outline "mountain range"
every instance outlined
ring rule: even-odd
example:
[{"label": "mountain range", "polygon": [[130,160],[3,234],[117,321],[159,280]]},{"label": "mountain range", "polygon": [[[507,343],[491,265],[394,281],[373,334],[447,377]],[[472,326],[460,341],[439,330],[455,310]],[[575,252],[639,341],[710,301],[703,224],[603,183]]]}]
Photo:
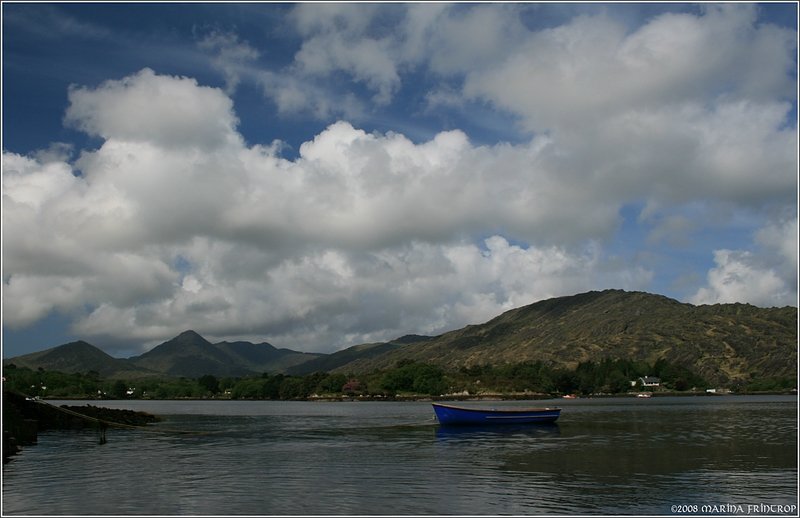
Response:
[{"label": "mountain range", "polygon": [[221,342],[213,344],[194,331],[189,330],[138,356],[125,359],[114,358],[98,348],[83,341],[73,342],[42,351],[3,360],[4,365],[13,364],[20,367],[41,368],[69,373],[95,371],[105,378],[128,379],[146,377],[184,377],[195,378],[208,374],[233,377],[272,372],[283,372],[295,365],[313,360],[321,355],[276,348],[269,343],[231,342]]},{"label": "mountain range", "polygon": [[240,376],[270,372],[302,375],[318,371],[351,373],[355,374],[393,367],[401,360],[415,360],[436,364],[448,369],[477,365],[540,361],[558,367],[574,368],[579,362],[621,358],[652,362],[661,359],[689,368],[715,384],[771,376],[797,376],[798,311],[795,307],[761,308],[746,304],[721,304],[696,306],[649,293],[608,290],[549,299],[508,311],[482,324],[472,325],[436,336],[409,335],[387,342],[356,345],[331,354],[316,354],[276,348],[269,343],[231,342],[211,343],[194,331],[187,331],[139,356],[126,359],[114,358],[86,342],[74,342],[43,351],[4,360],[4,364],[69,372],[95,371],[108,378],[132,378],[150,376]]}]

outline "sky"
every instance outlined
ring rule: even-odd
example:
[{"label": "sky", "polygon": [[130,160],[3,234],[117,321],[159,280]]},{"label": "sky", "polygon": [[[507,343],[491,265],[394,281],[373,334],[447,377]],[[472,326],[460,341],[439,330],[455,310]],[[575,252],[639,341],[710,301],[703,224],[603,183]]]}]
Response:
[{"label": "sky", "polygon": [[190,4],[2,3],[2,321],[3,357],[12,357],[82,339],[117,357],[136,356],[190,328],[213,341],[245,340],[303,351],[329,353],[356,344],[389,340],[410,333],[434,335],[487,320],[507,310],[550,298],[612,288],[657,293],[691,304],[747,303],[763,307],[797,305],[798,164],[797,105],[797,8],[795,2],[755,4],[595,3]]}]

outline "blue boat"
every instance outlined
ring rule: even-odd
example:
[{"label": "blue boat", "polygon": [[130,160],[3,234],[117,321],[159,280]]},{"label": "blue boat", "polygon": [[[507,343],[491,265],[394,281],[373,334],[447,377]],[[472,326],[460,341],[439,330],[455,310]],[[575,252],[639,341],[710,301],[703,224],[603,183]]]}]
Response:
[{"label": "blue boat", "polygon": [[507,408],[503,409],[469,408],[433,403],[433,407],[438,420],[442,425],[511,424],[552,423],[558,419],[561,409],[556,407],[536,408]]}]

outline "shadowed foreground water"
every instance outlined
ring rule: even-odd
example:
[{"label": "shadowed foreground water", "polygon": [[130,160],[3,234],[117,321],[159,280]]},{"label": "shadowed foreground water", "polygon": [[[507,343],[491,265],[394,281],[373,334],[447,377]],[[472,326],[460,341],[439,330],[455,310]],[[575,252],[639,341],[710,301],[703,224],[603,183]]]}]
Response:
[{"label": "shadowed foreground water", "polygon": [[[103,402],[104,406],[149,411],[165,418],[147,431],[109,430],[105,445],[99,445],[96,431],[41,433],[38,445],[28,447],[3,469],[3,514],[90,515],[95,514],[198,515],[369,514],[461,514],[646,514],[673,515],[672,505],[698,505],[722,505],[772,504],[797,505],[797,397],[722,396],[685,398],[625,398],[535,402],[535,406],[556,404],[564,408],[557,425],[474,429],[444,428],[435,423],[430,403],[362,402],[337,403],[209,401],[143,401]],[[472,406],[531,406],[531,402],[475,402]]]}]

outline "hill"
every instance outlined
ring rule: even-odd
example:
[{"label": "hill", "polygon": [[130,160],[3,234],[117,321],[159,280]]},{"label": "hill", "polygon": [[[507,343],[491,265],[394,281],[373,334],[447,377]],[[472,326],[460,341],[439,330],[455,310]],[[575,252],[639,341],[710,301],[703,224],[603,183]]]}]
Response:
[{"label": "hill", "polygon": [[368,360],[396,350],[408,344],[422,342],[432,339],[432,337],[417,335],[407,335],[389,342],[356,345],[328,355],[323,355],[318,358],[297,365],[288,369],[287,373],[293,375],[303,375],[315,372],[327,372],[336,370],[355,362]]},{"label": "hill", "polygon": [[255,344],[238,340],[237,342],[220,342],[215,345],[226,353],[233,361],[251,371],[258,372],[283,373],[295,365],[304,364],[325,356],[313,353],[305,353],[283,348],[277,348],[266,342]]},{"label": "hill", "polygon": [[181,333],[176,337],[155,347],[142,355],[126,359],[113,358],[98,348],[83,341],[66,344],[43,351],[3,360],[4,365],[12,364],[33,369],[42,369],[72,373],[85,373],[92,370],[96,371],[106,378],[129,379],[159,376],[196,378],[208,374],[233,377],[273,372],[284,372],[288,367],[317,358],[320,355],[297,352],[287,349],[278,349],[267,343],[255,344],[247,342],[224,342],[213,344],[192,330]]},{"label": "hill", "polygon": [[83,341],[76,341],[46,350],[16,357],[4,361],[3,365],[12,364],[21,367],[27,367],[33,369],[42,368],[48,370],[70,373],[95,371],[105,378],[118,377],[123,378],[127,377],[134,378],[158,375],[157,373],[148,369],[131,364],[128,360],[115,358],[96,347]]},{"label": "hill", "polygon": [[573,368],[580,362],[619,358],[654,362],[660,358],[691,369],[716,384],[767,376],[797,376],[797,308],[760,308],[745,304],[722,304],[707,306],[694,306],[649,293],[608,290],[550,299],[509,311],[481,325],[470,325],[428,340],[390,349],[379,355],[363,356],[333,370],[358,373],[391,367],[404,359],[433,363],[449,369],[479,365],[539,361],[552,365]]},{"label": "hill", "polygon": [[196,378],[206,374],[211,374],[216,376],[233,377],[270,372],[283,372],[291,366],[317,358],[319,355],[299,352],[287,349],[278,349],[268,343],[253,344],[249,342],[223,342],[212,344],[196,332],[189,330],[139,356],[129,359],[133,364],[171,376],[180,376]]},{"label": "hill", "polygon": [[606,290],[550,299],[508,311],[482,324],[472,325],[434,337],[408,335],[388,342],[357,345],[332,354],[312,354],[276,348],[267,343],[231,342],[211,343],[194,331],[187,331],[141,355],[126,360],[114,358],[85,342],[75,342],[44,351],[5,360],[4,364],[73,372],[97,371],[105,377],[132,378],[151,375],[197,377],[207,374],[218,376],[242,376],[269,372],[301,375],[319,371],[359,374],[394,367],[402,360],[414,360],[439,365],[448,370],[481,365],[496,365],[529,361],[541,361],[551,366],[573,369],[581,362],[609,359],[627,359],[652,363],[660,359],[688,368],[713,383],[723,384],[772,376],[797,377],[798,311],[795,307],[761,308],[745,304],[690,305],[656,294]]},{"label": "hill", "polygon": [[198,377],[208,373],[221,376],[234,376],[247,374],[248,370],[233,362],[229,355],[212,344],[197,333],[189,330],[137,357],[133,357],[129,361],[138,366],[163,373],[170,376]]}]

